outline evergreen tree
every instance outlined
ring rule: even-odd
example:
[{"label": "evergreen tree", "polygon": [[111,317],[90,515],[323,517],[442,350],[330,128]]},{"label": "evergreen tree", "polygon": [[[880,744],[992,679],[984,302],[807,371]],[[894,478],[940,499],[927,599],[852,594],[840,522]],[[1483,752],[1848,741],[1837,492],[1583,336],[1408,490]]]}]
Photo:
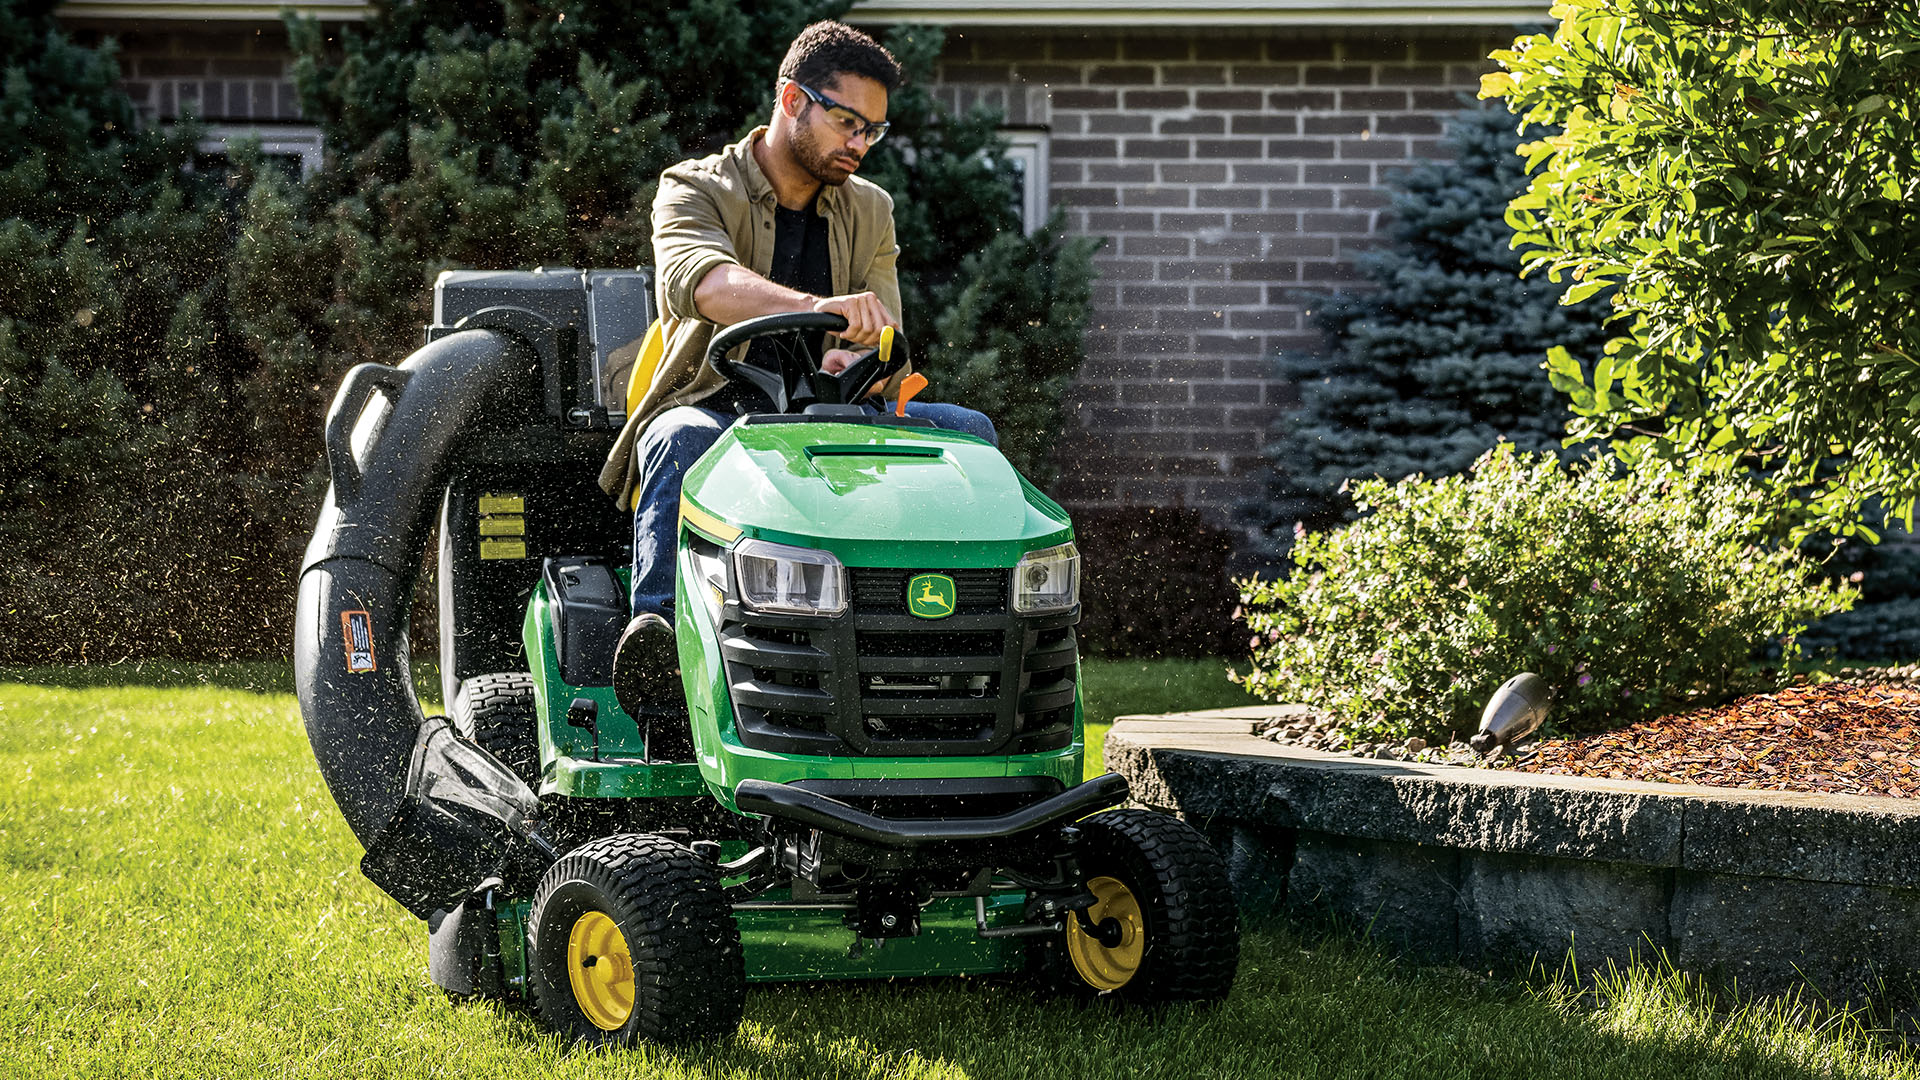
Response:
[{"label": "evergreen tree", "polygon": [[158,649],[192,649],[210,637],[234,632],[228,617],[247,611],[253,583],[233,569],[256,536],[241,507],[246,424],[231,408],[242,351],[226,328],[222,271],[228,227],[217,178],[184,174],[199,132],[187,124],[168,132],[141,129],[118,81],[113,49],[76,46],[54,23],[49,2],[0,1],[0,160],[0,589],[9,599],[0,609],[0,655],[18,662],[110,657]]},{"label": "evergreen tree", "polygon": [[[195,125],[142,130],[117,83],[112,47],[76,47],[52,21],[50,0],[0,0],[0,218],[0,590],[0,660],[23,662],[150,655],[225,656],[282,652],[288,639],[298,560],[323,489],[319,427],[343,371],[362,360],[397,361],[417,346],[438,271],[454,267],[629,266],[650,263],[649,210],[658,171],[677,159],[709,152],[765,119],[784,48],[805,24],[844,11],[847,0],[716,0],[704,4],[379,2],[371,18],[329,40],[312,20],[291,19],[303,105],[327,134],[326,165],[305,181],[260,166],[258,154],[240,147],[230,169],[192,173]],[[907,328],[937,392],[985,407],[1000,425],[1017,464],[1035,471],[1058,429],[1059,395],[1079,362],[1091,270],[1087,243],[1020,233],[992,114],[947,115],[923,89],[941,36],[909,29],[889,40],[916,82],[894,97],[895,130],[865,170],[896,195]]]},{"label": "evergreen tree", "polygon": [[1522,281],[1504,214],[1507,202],[1528,184],[1512,118],[1505,110],[1473,109],[1455,116],[1449,135],[1455,159],[1413,168],[1397,181],[1389,245],[1362,257],[1357,265],[1373,290],[1330,298],[1316,315],[1332,346],[1327,353],[1280,356],[1278,370],[1299,389],[1300,406],[1280,417],[1266,452],[1271,465],[1266,495],[1248,507],[1248,517],[1265,538],[1267,554],[1280,555],[1292,544],[1296,524],[1318,527],[1352,516],[1346,486],[1349,479],[1457,474],[1503,437],[1525,450],[1559,449],[1569,412],[1542,366],[1548,347],[1563,346],[1579,357],[1596,357],[1603,342],[1604,302],[1559,306],[1562,288],[1539,275]]},{"label": "evergreen tree", "polygon": [[[235,275],[235,306],[262,358],[262,408],[278,411],[273,445],[312,455],[312,424],[342,371],[356,361],[404,356],[428,318],[433,276],[452,267],[625,266],[650,264],[649,209],[659,171],[676,160],[713,150],[768,117],[778,65],[791,38],[806,24],[844,12],[847,0],[732,0],[699,5],[501,1],[493,5],[378,3],[370,20],[330,43],[313,20],[291,21],[304,108],[322,119],[329,152],[327,169],[301,190],[271,183],[253,192]],[[1021,235],[994,114],[948,115],[924,89],[942,40],[939,32],[906,28],[889,37],[910,78],[889,104],[894,130],[861,171],[895,196],[905,324],[935,394],[981,407],[999,423],[1016,466],[1040,473],[1060,422],[1059,398],[1080,360],[1091,278],[1090,246],[1050,231]]]},{"label": "evergreen tree", "polygon": [[[1266,495],[1245,509],[1264,539],[1263,554],[1277,558],[1290,550],[1297,525],[1313,529],[1352,517],[1345,489],[1349,479],[1457,474],[1501,438],[1528,450],[1578,454],[1584,447],[1560,448],[1572,412],[1542,366],[1547,348],[1560,344],[1585,363],[1599,356],[1606,339],[1604,296],[1561,307],[1564,288],[1538,273],[1523,281],[1504,215],[1507,203],[1527,187],[1524,159],[1513,151],[1520,142],[1540,138],[1539,127],[1517,136],[1511,114],[1497,108],[1468,110],[1456,117],[1450,133],[1456,159],[1417,167],[1398,182],[1390,245],[1362,258],[1358,265],[1375,290],[1329,298],[1317,315],[1333,346],[1327,353],[1284,355],[1277,366],[1300,390],[1301,406],[1278,419],[1266,454],[1271,464]],[[1840,542],[1818,536],[1807,543],[1808,554],[1834,582],[1856,584],[1863,594],[1852,610],[1820,619],[1798,638],[1808,653],[1866,660],[1902,659],[1920,655],[1920,546],[1896,527],[1881,545]]]},{"label": "evergreen tree", "polygon": [[[317,469],[319,420],[344,370],[362,360],[396,361],[412,349],[431,313],[431,282],[442,269],[649,265],[650,208],[659,171],[677,160],[713,151],[768,118],[780,59],[801,27],[845,11],[847,0],[720,0],[702,5],[500,1],[491,5],[377,3],[370,19],[330,41],[313,20],[290,19],[304,109],[321,122],[329,147],[325,167],[302,185],[263,175],[248,193],[229,279],[235,321],[257,359],[245,392],[257,429],[256,472],[302,488],[298,497],[252,507],[278,522],[284,564],[293,566],[325,479]],[[889,102],[893,133],[871,153],[861,173],[893,193],[902,255],[903,322],[935,396],[978,406],[994,417],[1014,464],[1043,480],[1067,382],[1079,365],[1090,294],[1091,245],[1045,229],[1030,238],[1021,232],[995,113],[951,115],[926,90],[943,35],[909,27],[888,37],[909,78]]]}]

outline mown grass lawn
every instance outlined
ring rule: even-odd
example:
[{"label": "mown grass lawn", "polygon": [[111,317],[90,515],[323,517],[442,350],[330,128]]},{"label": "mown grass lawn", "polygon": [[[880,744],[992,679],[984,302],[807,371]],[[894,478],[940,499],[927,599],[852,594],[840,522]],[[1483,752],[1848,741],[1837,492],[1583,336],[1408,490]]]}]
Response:
[{"label": "mown grass lawn", "polygon": [[[1920,1078],[1920,1064],[1841,1017],[1818,1023],[1782,1006],[1714,1014],[1673,980],[1643,972],[1583,998],[1548,978],[1512,981],[1402,963],[1353,938],[1272,926],[1248,932],[1239,984],[1223,1008],[1139,1015],[1045,999],[1004,980],[753,988],[740,1037],[712,1047],[573,1053],[518,1014],[490,1005],[451,1005],[425,979],[423,929],[357,874],[358,850],[314,770],[283,664],[0,672],[0,952],[9,989],[0,994],[0,1076],[9,1077],[928,1077],[1473,1077],[1866,1076]],[[1217,663],[1089,664],[1090,716],[1233,703]]]}]

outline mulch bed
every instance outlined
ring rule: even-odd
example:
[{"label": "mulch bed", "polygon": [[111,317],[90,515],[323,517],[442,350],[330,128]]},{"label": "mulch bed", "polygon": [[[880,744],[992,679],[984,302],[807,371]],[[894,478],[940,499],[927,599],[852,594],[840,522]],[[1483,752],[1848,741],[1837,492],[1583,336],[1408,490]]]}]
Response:
[{"label": "mulch bed", "polygon": [[1519,771],[1594,777],[1905,798],[1920,797],[1920,686],[1841,681],[1815,685],[1800,685],[1645,722],[1614,731],[1575,738],[1541,740],[1512,765]]}]

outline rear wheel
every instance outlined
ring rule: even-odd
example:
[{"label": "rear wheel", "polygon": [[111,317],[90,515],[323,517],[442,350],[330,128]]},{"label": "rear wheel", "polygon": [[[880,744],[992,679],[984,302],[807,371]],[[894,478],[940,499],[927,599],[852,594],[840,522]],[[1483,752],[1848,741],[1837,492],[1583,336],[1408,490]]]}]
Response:
[{"label": "rear wheel", "polygon": [[1227,997],[1237,970],[1239,938],[1237,914],[1224,862],[1198,831],[1170,816],[1138,810],[1116,810],[1076,823],[1085,838],[1080,863],[1095,903],[1087,912],[1091,932],[1075,917],[1059,938],[1046,942],[1042,959],[1053,982],[1079,994],[1110,996],[1131,1002],[1218,1001]]},{"label": "rear wheel", "polygon": [[463,681],[451,709],[451,719],[456,731],[497,758],[532,788],[538,789],[540,765],[537,728],[537,704],[532,676],[524,671],[478,675]]},{"label": "rear wheel", "polygon": [[560,1033],[593,1044],[625,1045],[639,1039],[669,1042],[726,1037],[740,1025],[746,980],[739,936],[713,865],[661,836],[623,834],[590,842],[561,859],[546,875],[536,893],[529,919],[530,968],[535,1004],[543,1021]]}]

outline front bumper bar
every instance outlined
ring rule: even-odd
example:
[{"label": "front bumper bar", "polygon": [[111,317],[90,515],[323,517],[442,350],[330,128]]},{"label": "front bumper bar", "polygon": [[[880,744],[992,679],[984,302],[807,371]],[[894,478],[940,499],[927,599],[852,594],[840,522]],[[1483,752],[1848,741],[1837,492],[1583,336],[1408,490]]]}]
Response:
[{"label": "front bumper bar", "polygon": [[1118,774],[1108,773],[1023,808],[1000,815],[981,818],[906,819],[883,818],[816,792],[756,779],[742,780],[735,790],[735,804],[742,812],[780,819],[867,844],[891,848],[914,848],[934,844],[1007,839],[1073,820],[1124,802],[1130,793],[1127,780]]}]

